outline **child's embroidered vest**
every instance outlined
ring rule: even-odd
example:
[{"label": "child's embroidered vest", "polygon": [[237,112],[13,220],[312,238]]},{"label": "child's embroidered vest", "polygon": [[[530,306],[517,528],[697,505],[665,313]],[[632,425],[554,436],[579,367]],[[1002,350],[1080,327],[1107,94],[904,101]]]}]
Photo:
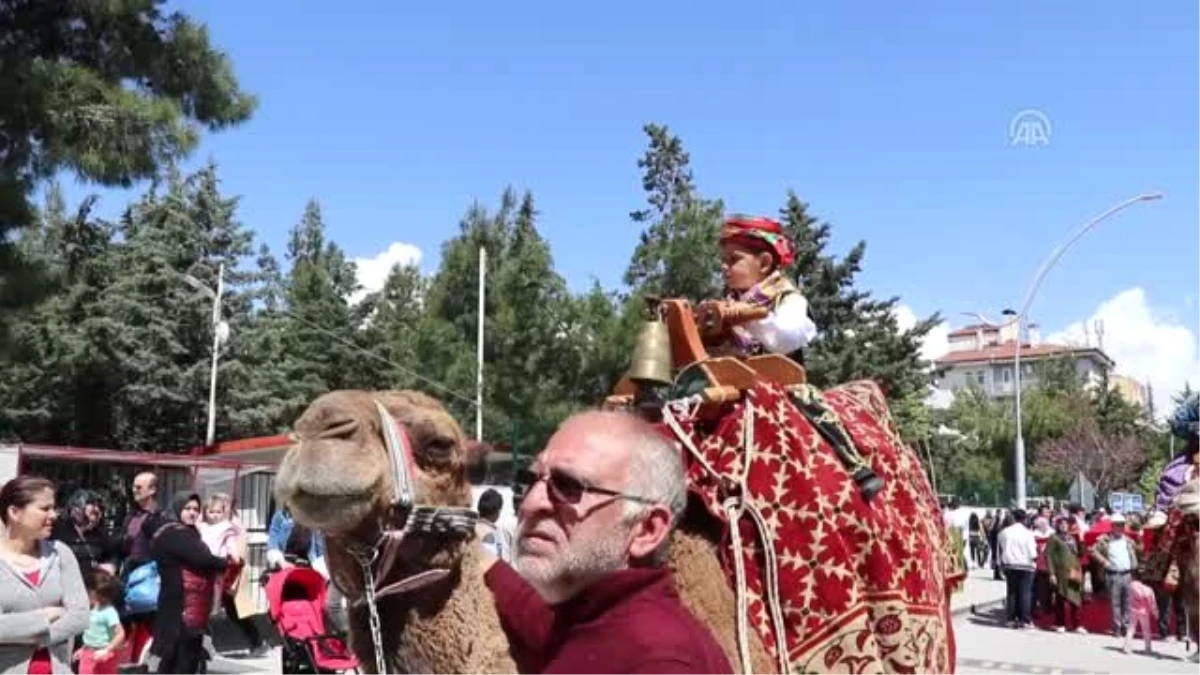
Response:
[{"label": "child's embroidered vest", "polygon": [[[777,270],[742,294],[734,292],[727,293],[728,298],[756,305],[762,307],[768,307],[773,313],[783,299],[789,295],[799,293],[799,290],[791,280],[784,276],[781,270]],[[762,352],[762,346],[743,327],[735,327],[731,332],[732,338],[736,345],[747,354],[756,354]],[[787,356],[798,362],[802,363],[800,351]]]}]

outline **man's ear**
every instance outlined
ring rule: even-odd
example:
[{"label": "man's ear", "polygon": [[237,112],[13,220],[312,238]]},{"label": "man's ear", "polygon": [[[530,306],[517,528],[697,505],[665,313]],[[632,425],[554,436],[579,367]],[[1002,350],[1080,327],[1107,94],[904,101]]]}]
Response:
[{"label": "man's ear", "polygon": [[659,549],[670,534],[671,524],[671,513],[667,507],[660,505],[654,505],[638,522],[633,528],[631,540],[629,546],[629,554],[632,559],[644,559],[650,557],[655,551]]}]

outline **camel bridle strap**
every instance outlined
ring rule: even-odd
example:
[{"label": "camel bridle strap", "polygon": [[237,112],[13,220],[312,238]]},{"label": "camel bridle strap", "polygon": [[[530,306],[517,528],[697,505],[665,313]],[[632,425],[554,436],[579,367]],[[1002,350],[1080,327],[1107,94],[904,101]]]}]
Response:
[{"label": "camel bridle strap", "polygon": [[417,504],[415,496],[415,484],[412,471],[413,453],[408,434],[382,404],[376,401],[393,481],[392,501],[378,541],[368,548],[347,547],[348,551],[358,564],[363,575],[363,597],[354,605],[367,604],[371,639],[378,673],[387,673],[378,606],[379,600],[421,589],[445,579],[453,573],[448,569],[432,569],[404,576],[377,589],[377,584],[387,579],[400,566],[402,547],[409,536],[421,535],[452,539],[465,539],[474,535],[478,514],[469,507]]}]

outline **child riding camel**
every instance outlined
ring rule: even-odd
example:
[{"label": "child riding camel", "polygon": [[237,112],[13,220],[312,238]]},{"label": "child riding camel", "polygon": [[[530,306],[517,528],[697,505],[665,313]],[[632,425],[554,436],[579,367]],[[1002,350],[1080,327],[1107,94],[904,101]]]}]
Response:
[{"label": "child riding camel", "polygon": [[809,315],[807,300],[792,281],[785,276],[785,270],[795,259],[795,245],[788,239],[779,222],[769,218],[738,215],[728,218],[720,234],[720,259],[726,290],[726,300],[745,306],[766,308],[769,313],[765,318],[747,321],[729,329],[729,337],[738,351],[749,355],[766,352],[784,354],[802,363],[801,352],[815,336],[816,327]]}]

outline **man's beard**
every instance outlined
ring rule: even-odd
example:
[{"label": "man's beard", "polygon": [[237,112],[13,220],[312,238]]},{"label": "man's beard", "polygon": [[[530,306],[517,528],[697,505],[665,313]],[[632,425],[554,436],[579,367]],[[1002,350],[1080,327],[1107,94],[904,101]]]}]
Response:
[{"label": "man's beard", "polygon": [[605,531],[604,535],[598,538],[588,538],[572,541],[559,557],[553,560],[523,555],[520,540],[517,547],[516,569],[548,602],[559,602],[572,596],[588,584],[626,566],[626,547],[629,527],[622,522],[619,526]]}]

